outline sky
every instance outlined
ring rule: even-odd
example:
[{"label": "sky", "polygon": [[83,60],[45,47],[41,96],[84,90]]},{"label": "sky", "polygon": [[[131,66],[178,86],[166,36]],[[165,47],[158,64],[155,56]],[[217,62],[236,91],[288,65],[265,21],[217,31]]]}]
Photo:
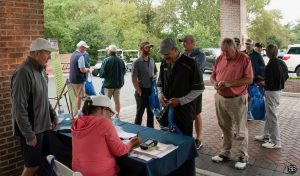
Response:
[{"label": "sky", "polygon": [[281,22],[283,24],[285,24],[289,22],[296,23],[296,20],[300,21],[300,0],[271,0],[270,4],[265,8],[268,10],[273,9],[277,9],[281,11],[283,18]]}]

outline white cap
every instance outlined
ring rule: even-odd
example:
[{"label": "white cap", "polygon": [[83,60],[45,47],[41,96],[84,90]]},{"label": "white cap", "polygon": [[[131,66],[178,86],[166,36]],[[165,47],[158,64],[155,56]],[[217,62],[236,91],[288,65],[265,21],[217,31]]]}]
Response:
[{"label": "white cap", "polygon": [[52,52],[53,51],[57,51],[57,48],[54,48],[49,41],[43,38],[39,38],[35,39],[32,43],[30,47],[30,51],[35,51],[44,50]]},{"label": "white cap", "polygon": [[106,50],[110,50],[112,52],[117,52],[117,47],[114,45],[109,45],[106,49]]},{"label": "white cap", "polygon": [[111,100],[106,96],[102,95],[97,95],[99,96],[91,96],[92,101],[92,105],[95,106],[107,107],[113,112],[116,114],[116,112],[112,106]]},{"label": "white cap", "polygon": [[85,41],[81,41],[76,45],[78,49],[80,47],[82,46],[86,48],[90,48],[89,47],[86,43]]}]

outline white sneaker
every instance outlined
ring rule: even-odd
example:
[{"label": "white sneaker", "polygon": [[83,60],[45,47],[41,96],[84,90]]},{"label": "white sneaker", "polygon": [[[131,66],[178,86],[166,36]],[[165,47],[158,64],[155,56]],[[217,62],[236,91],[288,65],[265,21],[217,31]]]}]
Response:
[{"label": "white sneaker", "polygon": [[217,155],[211,158],[213,162],[217,162],[216,163],[227,161],[231,159],[230,158],[226,156],[221,155]]},{"label": "white sneaker", "polygon": [[262,146],[263,147],[270,149],[277,149],[281,148],[281,145],[279,144],[275,144],[271,142],[265,142],[267,143],[263,143]]},{"label": "white sneaker", "polygon": [[248,160],[244,157],[239,157],[239,158],[234,167],[237,169],[238,169],[242,170],[246,168]]},{"label": "white sneaker", "polygon": [[269,138],[265,137],[265,135],[258,135],[254,137],[255,139],[255,140],[263,142],[267,143],[265,142],[269,142]]}]

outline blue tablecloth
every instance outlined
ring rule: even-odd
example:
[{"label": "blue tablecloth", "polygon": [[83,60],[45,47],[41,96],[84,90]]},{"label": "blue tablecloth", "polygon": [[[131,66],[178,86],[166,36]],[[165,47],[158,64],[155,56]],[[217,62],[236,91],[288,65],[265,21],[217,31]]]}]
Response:
[{"label": "blue tablecloth", "polygon": [[[140,132],[139,133],[140,138],[144,141],[150,138],[155,139],[162,143],[171,144],[178,146],[178,148],[167,155],[161,158],[157,159],[153,159],[149,161],[145,161],[141,159],[127,156],[129,155],[117,158],[117,162],[120,169],[120,175],[140,176],[143,175],[155,176],[174,175],[182,175],[183,172],[185,176],[191,175],[195,175],[195,165],[194,160],[198,155],[195,146],[193,137],[188,136],[180,135],[168,132],[145,127],[121,121],[117,120],[119,121],[114,121],[115,124],[122,127],[124,131],[134,133]],[[66,131],[64,132],[55,132],[54,136],[56,136],[54,140],[55,140],[56,144],[51,148],[56,147],[53,151],[55,155],[65,155],[61,157],[57,156],[55,157],[59,159],[64,160],[70,155],[66,155],[66,151],[62,152],[59,151],[58,138],[62,138],[64,140],[63,143],[67,143],[67,146],[70,147],[72,134]],[[65,120],[59,125],[64,126],[69,126],[71,122]],[[69,139],[66,142],[66,136]],[[70,163],[66,163],[66,165],[70,165]],[[71,151],[71,148],[68,150]]]}]

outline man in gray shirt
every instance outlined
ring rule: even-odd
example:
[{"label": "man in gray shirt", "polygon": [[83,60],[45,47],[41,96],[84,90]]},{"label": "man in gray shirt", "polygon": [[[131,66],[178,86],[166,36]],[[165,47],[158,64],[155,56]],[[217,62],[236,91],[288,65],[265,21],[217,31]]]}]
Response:
[{"label": "man in gray shirt", "polygon": [[147,127],[154,127],[154,116],[151,110],[150,109],[148,98],[151,92],[151,86],[152,80],[156,78],[157,69],[156,68],[155,63],[153,59],[149,57],[150,51],[153,46],[148,42],[142,42],[140,45],[141,56],[133,63],[132,72],[132,82],[135,89],[135,96],[137,107],[136,117],[135,120],[135,124],[141,125],[144,112],[145,108],[147,109]]},{"label": "man in gray shirt", "polygon": [[30,47],[30,54],[26,60],[17,68],[12,77],[11,84],[12,115],[14,136],[18,136],[20,142],[24,161],[24,169],[22,175],[35,175],[42,163],[44,156],[42,156],[43,148],[44,148],[43,143],[45,142],[46,132],[51,129],[51,122],[55,123],[57,121],[51,118],[50,105],[48,99],[48,91],[47,76],[45,70],[46,64],[50,58],[51,51],[55,51],[56,49],[52,47],[48,41],[42,38],[37,38],[32,43]]}]

